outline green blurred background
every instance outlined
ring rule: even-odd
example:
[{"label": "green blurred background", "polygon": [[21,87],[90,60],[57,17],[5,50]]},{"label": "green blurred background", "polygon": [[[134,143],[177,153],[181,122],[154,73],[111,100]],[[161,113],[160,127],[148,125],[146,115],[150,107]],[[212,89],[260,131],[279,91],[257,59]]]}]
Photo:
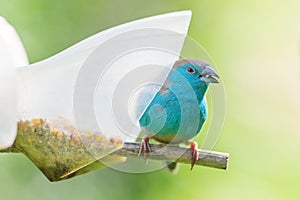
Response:
[{"label": "green blurred background", "polygon": [[15,27],[23,42],[31,63],[44,59],[95,33],[125,22],[153,15],[186,9],[193,10],[193,15],[189,35],[205,47],[215,62],[226,88],[227,104],[227,112],[223,132],[214,150],[230,153],[229,169],[225,171],[202,167],[197,167],[191,172],[188,165],[182,167],[177,175],[171,175],[163,170],[146,174],[127,174],[108,169],[98,171],[62,182],[50,183],[32,163],[22,155],[0,154],[0,199],[40,199],[167,199],[300,199],[300,81],[299,50],[300,26],[300,0],[225,0],[193,0],[189,1],[175,0],[142,0],[117,0],[113,1],[95,0],[0,0],[0,15],[4,16]]}]

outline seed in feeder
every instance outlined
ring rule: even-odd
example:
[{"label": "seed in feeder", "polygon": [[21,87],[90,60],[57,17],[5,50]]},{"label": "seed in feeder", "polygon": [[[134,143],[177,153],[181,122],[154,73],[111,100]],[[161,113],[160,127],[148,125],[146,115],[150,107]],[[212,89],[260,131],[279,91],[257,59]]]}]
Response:
[{"label": "seed in feeder", "polygon": [[71,139],[75,141],[77,141],[79,138],[80,137],[76,134],[71,134]]},{"label": "seed in feeder", "polygon": [[91,132],[87,132],[85,137],[87,138],[85,139],[91,139],[92,137],[92,133]]},{"label": "seed in feeder", "polygon": [[71,135],[71,139],[70,144],[72,144],[72,145],[76,144],[79,138],[77,135]]},{"label": "seed in feeder", "polygon": [[60,140],[62,140],[64,136],[64,134],[60,132],[57,134],[57,138]]},{"label": "seed in feeder", "polygon": [[104,140],[106,139],[98,135],[95,135],[94,137],[96,141],[104,143],[108,142],[108,140]]},{"label": "seed in feeder", "polygon": [[59,132],[55,129],[53,129],[52,132],[53,135],[57,135],[58,133]]},{"label": "seed in feeder", "polygon": [[43,120],[39,118],[34,118],[33,120],[32,118],[32,123],[35,125],[43,124]]},{"label": "seed in feeder", "polygon": [[114,144],[115,146],[120,147],[122,146],[123,142],[118,138],[112,138],[114,137],[110,138],[110,142]]}]

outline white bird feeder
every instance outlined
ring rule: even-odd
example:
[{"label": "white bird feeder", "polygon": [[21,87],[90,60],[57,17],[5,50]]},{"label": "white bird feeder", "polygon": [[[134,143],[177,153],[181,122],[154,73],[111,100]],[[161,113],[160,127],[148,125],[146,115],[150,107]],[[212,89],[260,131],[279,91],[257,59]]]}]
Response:
[{"label": "white bird feeder", "polygon": [[[114,27],[94,35],[78,43],[58,54],[42,61],[28,65],[27,57],[21,42],[13,27],[0,17],[0,110],[0,149],[7,148],[13,144],[17,131],[17,122],[35,119],[45,120],[57,130],[66,133],[76,130],[80,134],[92,133],[107,141],[116,140],[122,142],[136,140],[141,130],[138,124],[138,120],[164,81],[174,63],[179,57],[189,26],[191,15],[191,11],[182,11],[146,18]],[[96,152],[91,150],[91,153],[97,160],[122,146],[117,144]],[[135,98],[142,95],[145,100],[143,105],[135,105]]]}]

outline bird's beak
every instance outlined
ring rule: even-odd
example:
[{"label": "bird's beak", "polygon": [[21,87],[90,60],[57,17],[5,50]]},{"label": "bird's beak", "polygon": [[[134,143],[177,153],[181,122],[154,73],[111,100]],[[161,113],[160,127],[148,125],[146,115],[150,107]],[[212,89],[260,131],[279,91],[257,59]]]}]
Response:
[{"label": "bird's beak", "polygon": [[220,82],[216,79],[220,77],[217,74],[211,67],[207,66],[206,66],[202,72],[199,77],[200,77],[201,81],[205,82],[206,83],[218,83]]}]

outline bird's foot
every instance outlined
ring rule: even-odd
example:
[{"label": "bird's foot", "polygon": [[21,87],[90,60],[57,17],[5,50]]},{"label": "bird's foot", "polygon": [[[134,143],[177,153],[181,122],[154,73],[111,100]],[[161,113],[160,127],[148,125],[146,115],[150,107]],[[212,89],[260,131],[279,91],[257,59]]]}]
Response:
[{"label": "bird's foot", "polygon": [[192,170],[196,162],[198,161],[199,157],[198,146],[197,142],[192,142],[190,143],[191,155],[191,170]]},{"label": "bird's foot", "polygon": [[139,152],[138,156],[139,156],[143,153],[145,161],[146,163],[147,157],[147,153],[151,152],[150,146],[149,143],[149,138],[147,137],[143,137],[141,143]]}]

